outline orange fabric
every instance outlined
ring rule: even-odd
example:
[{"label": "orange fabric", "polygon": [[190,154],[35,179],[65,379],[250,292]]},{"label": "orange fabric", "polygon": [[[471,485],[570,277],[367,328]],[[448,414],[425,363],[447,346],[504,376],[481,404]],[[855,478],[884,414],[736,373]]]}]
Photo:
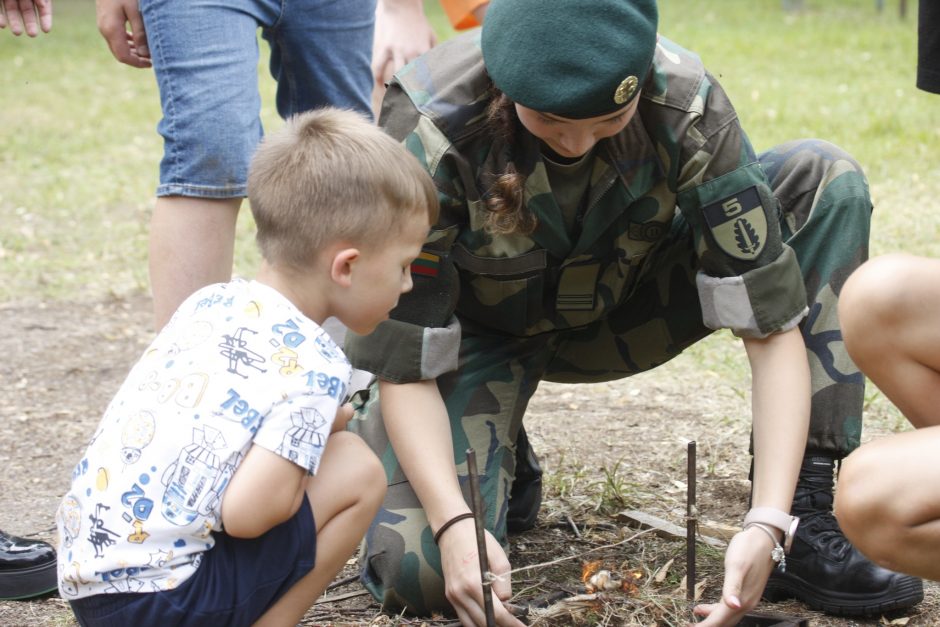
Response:
[{"label": "orange fabric", "polygon": [[489,0],[440,0],[441,5],[448,17],[451,23],[456,30],[466,30],[480,25],[472,11],[482,5],[486,4]]}]

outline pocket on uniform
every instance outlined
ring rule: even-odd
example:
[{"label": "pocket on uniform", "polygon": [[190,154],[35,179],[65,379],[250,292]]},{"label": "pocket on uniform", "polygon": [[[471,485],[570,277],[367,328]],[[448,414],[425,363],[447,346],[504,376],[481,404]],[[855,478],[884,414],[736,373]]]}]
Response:
[{"label": "pocket on uniform", "polygon": [[457,307],[458,313],[488,328],[519,336],[524,336],[533,332],[532,328],[544,317],[543,296],[547,263],[547,251],[537,250],[513,257],[498,258],[475,255],[459,244],[453,249],[452,257],[461,277],[461,292]]}]

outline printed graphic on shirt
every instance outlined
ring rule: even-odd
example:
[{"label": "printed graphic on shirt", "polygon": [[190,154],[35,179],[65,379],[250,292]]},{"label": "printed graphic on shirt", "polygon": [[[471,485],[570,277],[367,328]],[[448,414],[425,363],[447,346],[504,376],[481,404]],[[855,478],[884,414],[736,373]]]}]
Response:
[{"label": "printed graphic on shirt", "polygon": [[150,533],[145,530],[145,523],[149,520],[154,508],[154,501],[147,494],[144,487],[150,483],[150,474],[143,473],[120,495],[120,503],[126,510],[120,513],[124,524],[121,531],[127,534],[125,537],[126,541],[132,544],[142,544],[150,537]]},{"label": "printed graphic on shirt", "polygon": [[133,464],[139,460],[143,449],[152,441],[155,431],[155,420],[153,414],[148,411],[140,411],[132,415],[125,420],[121,435],[121,441],[122,445],[121,456],[125,464]]},{"label": "printed graphic on shirt", "polygon": [[268,341],[271,345],[278,349],[271,357],[271,362],[279,366],[278,373],[283,376],[292,376],[301,372],[305,368],[298,362],[299,356],[297,350],[307,339],[299,330],[298,322],[292,318],[283,323],[274,324],[271,329],[275,336]]},{"label": "printed graphic on shirt", "polygon": [[63,500],[58,511],[59,526],[62,531],[61,541],[66,548],[70,548],[80,533],[81,521],[81,506],[80,502],[76,496],[70,493]]},{"label": "printed graphic on shirt", "polygon": [[318,352],[322,357],[330,363],[336,363],[343,364],[348,363],[344,355],[330,337],[325,331],[322,331],[315,339],[315,345]]},{"label": "printed graphic on shirt", "polygon": [[112,508],[101,503],[96,503],[95,512],[88,516],[92,524],[87,541],[94,547],[95,557],[101,557],[103,554],[103,549],[109,546],[116,544],[116,539],[121,535],[110,529],[106,528],[102,515],[106,511]]},{"label": "printed graphic on shirt", "polygon": [[224,438],[218,430],[207,426],[202,428],[193,428],[192,443],[182,449],[176,461],[169,465],[161,481],[166,487],[163,497],[163,517],[171,523],[181,526],[187,525],[195,520],[198,515],[206,516],[221,498],[221,494],[234,472],[234,466],[219,459],[213,451],[225,446]]},{"label": "printed graphic on shirt", "polygon": [[707,206],[703,210],[706,221],[717,244],[726,253],[738,259],[747,260],[754,260],[762,251],[767,238],[767,227],[766,216],[756,187],[751,187],[731,196],[727,197]]},{"label": "printed graphic on shirt", "polygon": [[257,332],[244,327],[239,327],[233,335],[223,335],[223,341],[218,346],[223,350],[219,353],[229,360],[228,372],[247,379],[248,375],[238,369],[240,365],[252,368],[263,373],[267,370],[257,365],[265,362],[264,357],[258,353],[249,349],[247,338],[243,336],[246,332],[256,336]]},{"label": "printed graphic on shirt", "polygon": [[315,474],[325,443],[324,428],[328,423],[327,419],[316,409],[311,407],[305,407],[290,414],[291,423],[293,427],[287,431],[281,444],[275,452],[279,455],[306,469],[311,474]]}]

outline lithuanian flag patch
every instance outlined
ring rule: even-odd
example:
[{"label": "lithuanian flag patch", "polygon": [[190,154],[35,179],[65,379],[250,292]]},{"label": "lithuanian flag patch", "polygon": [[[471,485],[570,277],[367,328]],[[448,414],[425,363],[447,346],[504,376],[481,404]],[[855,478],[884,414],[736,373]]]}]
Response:
[{"label": "lithuanian flag patch", "polygon": [[412,274],[433,277],[437,277],[439,270],[441,260],[440,256],[424,251],[422,251],[416,259],[411,263],[411,270]]}]

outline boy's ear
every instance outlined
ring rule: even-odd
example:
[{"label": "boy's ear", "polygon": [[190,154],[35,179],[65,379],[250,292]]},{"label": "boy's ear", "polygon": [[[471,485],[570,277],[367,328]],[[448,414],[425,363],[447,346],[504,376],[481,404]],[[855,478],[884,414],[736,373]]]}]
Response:
[{"label": "boy's ear", "polygon": [[360,256],[360,251],[355,248],[345,248],[340,250],[334,255],[330,269],[331,278],[334,282],[343,287],[349,287],[351,284],[352,270],[353,266]]}]

